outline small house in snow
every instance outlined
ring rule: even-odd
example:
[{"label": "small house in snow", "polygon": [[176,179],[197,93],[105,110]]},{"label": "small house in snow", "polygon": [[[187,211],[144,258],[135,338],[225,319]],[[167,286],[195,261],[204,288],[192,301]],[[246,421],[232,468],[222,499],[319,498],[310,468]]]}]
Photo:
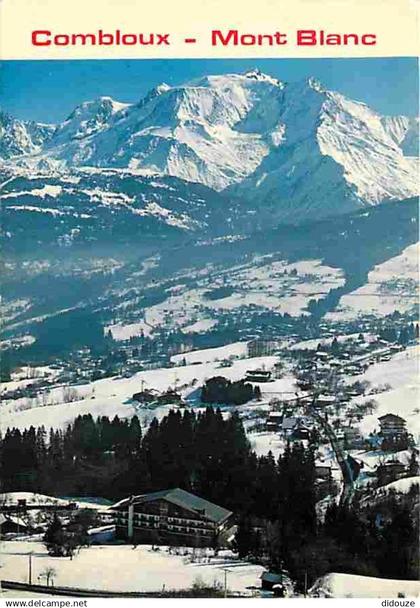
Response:
[{"label": "small house in snow", "polygon": [[5,515],[0,513],[0,531],[1,535],[14,534],[28,534],[33,530],[22,518],[10,515]]},{"label": "small house in snow", "polygon": [[390,438],[395,437],[397,438],[405,436],[407,432],[406,425],[406,420],[397,415],[390,413],[385,415],[378,418],[380,426],[380,434],[384,437]]},{"label": "small house in snow", "polygon": [[283,431],[287,434],[285,435],[291,435],[296,428],[297,428],[299,423],[299,419],[296,417],[285,417],[282,422],[281,429]]},{"label": "small house in snow", "polygon": [[266,430],[269,431],[276,431],[280,429],[282,424],[283,420],[284,417],[282,413],[277,411],[271,411],[268,415],[266,422]]},{"label": "small house in snow", "polygon": [[270,382],[272,378],[271,377],[271,371],[256,369],[258,370],[247,370],[246,373],[246,381],[253,382],[260,382],[258,383]]}]

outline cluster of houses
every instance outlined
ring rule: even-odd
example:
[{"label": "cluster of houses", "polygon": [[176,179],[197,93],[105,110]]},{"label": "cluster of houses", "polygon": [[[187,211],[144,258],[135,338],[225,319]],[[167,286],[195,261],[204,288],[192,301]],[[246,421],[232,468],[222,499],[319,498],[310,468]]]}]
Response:
[{"label": "cluster of houses", "polygon": [[185,405],[182,398],[181,394],[173,389],[169,388],[167,391],[160,392],[154,389],[149,389],[134,393],[131,400],[144,405],[156,405],[156,406],[168,404],[179,405]]},{"label": "cluster of houses", "polygon": [[[379,429],[367,437],[363,436],[353,418],[360,420],[362,416],[374,412],[369,410],[369,403],[359,402],[355,398],[365,395],[369,384],[361,381],[349,382],[347,376],[357,376],[363,373],[372,362],[388,360],[393,352],[403,349],[401,345],[393,344],[377,339],[366,340],[361,334],[357,338],[339,343],[335,338],[329,345],[319,345],[311,350],[295,350],[293,355],[297,363],[297,392],[292,395],[285,395],[271,403],[272,409],[267,413],[265,421],[265,431],[278,434],[280,439],[287,441],[311,439],[317,441],[329,442],[326,436],[323,441],[317,433],[319,427],[314,421],[322,418],[328,424],[334,436],[334,450],[338,449],[346,453],[359,451],[380,450],[390,456],[373,471],[366,472],[367,476],[372,476],[375,484],[382,485],[408,475],[407,465],[400,462],[393,454],[412,447],[406,421],[402,417],[390,412],[378,418]],[[320,482],[330,482],[335,473],[334,463],[317,462],[316,474]],[[362,461],[352,457],[354,469],[362,469],[364,465]]]},{"label": "cluster of houses", "polygon": [[57,502],[51,501],[41,502],[37,500],[32,501],[25,498],[20,498],[8,500],[6,494],[0,505],[0,530],[2,538],[8,538],[9,536],[38,533],[43,531],[45,527],[45,523],[53,512],[57,512],[64,517],[69,517],[77,508],[76,502],[66,501]]}]

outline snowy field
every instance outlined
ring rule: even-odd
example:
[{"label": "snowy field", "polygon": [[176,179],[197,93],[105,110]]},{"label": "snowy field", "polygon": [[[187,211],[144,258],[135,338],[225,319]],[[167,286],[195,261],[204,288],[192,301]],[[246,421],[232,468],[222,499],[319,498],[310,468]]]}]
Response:
[{"label": "snowy field", "polygon": [[409,477],[397,480],[377,489],[376,492],[382,491],[383,492],[395,491],[396,492],[405,494],[409,492],[412,486],[420,486],[420,476],[412,476],[414,477]]},{"label": "snowy field", "polygon": [[[165,547],[161,547],[159,551],[153,551],[149,545],[140,545],[134,551],[131,545],[101,545],[81,549],[74,559],[49,557],[42,543],[22,541],[9,541],[2,544],[2,579],[27,582],[28,570],[28,554],[33,551],[33,581],[47,567],[53,567],[57,573],[53,583],[57,586],[74,586],[92,589],[104,589],[116,591],[161,591],[164,585],[166,591],[190,588],[194,582],[202,581],[208,585],[224,584],[224,568],[228,568],[227,577],[227,584],[230,591],[251,594],[247,587],[259,587],[261,574],[265,568],[230,557],[209,558],[210,562],[204,557],[198,562],[192,563],[191,556],[169,555]],[[118,576],[116,576],[115,564],[118,564]]]},{"label": "snowy field", "polygon": [[270,450],[277,461],[280,454],[284,451],[285,445],[285,440],[279,437],[279,433],[269,432],[261,432],[257,433],[252,433],[247,436],[249,440],[252,448],[258,456],[266,455]]},{"label": "snowy field", "polygon": [[384,316],[397,310],[403,313],[413,310],[418,304],[419,251],[419,243],[408,247],[399,255],[375,267],[368,275],[368,281],[365,285],[351,293],[342,297],[336,310],[326,315],[326,320],[335,321],[351,320],[363,314],[370,314]]},{"label": "snowy field", "polygon": [[43,380],[54,381],[61,369],[54,369],[48,366],[40,366],[36,367],[24,366],[19,368],[13,372],[11,381],[1,383],[0,392],[2,393],[17,390],[35,382],[41,379]]},{"label": "snowy field", "polygon": [[213,362],[238,357],[246,357],[248,351],[247,342],[236,342],[220,347],[198,350],[193,351],[181,354],[173,355],[171,358],[171,362],[176,363],[180,363],[185,359],[186,363],[189,364],[200,362],[201,363]]},{"label": "snowy field", "polygon": [[[419,362],[419,346],[413,346],[393,356],[391,360],[378,363],[369,367],[364,374],[354,379],[359,380],[368,380],[372,386],[379,386],[390,385],[391,389],[372,396],[378,405],[374,413],[363,418],[360,425],[361,434],[367,435],[378,427],[378,417],[390,413],[403,417],[407,422],[407,429],[417,438],[420,433],[419,397],[420,397],[418,382]],[[361,402],[372,399],[371,395],[357,399]]]},{"label": "snowy field", "polygon": [[[229,311],[237,312],[242,308],[250,307],[287,313],[293,316],[305,314],[309,300],[323,298],[331,289],[344,285],[343,270],[323,265],[320,260],[314,259],[291,263],[284,260],[273,261],[272,256],[257,256],[250,262],[212,273],[210,269],[195,274],[196,284],[192,289],[182,284],[176,286],[164,301],[145,309],[139,318],[127,320],[122,317],[119,322],[105,328],[105,332],[110,330],[115,340],[126,340],[143,332],[147,335],[161,327],[182,329],[185,333],[205,332],[216,326],[220,315]],[[216,288],[224,288],[230,290],[230,295],[214,299],[208,295]],[[124,302],[124,307],[135,304],[138,296]]]},{"label": "snowy field", "polygon": [[[161,419],[173,406],[167,405],[151,410],[129,402],[134,393],[144,389],[163,391],[172,388],[181,393],[184,398],[188,398],[208,378],[222,374],[230,380],[238,380],[244,377],[247,370],[264,368],[271,369],[277,360],[274,356],[234,360],[231,367],[221,369],[218,362],[214,360],[215,352],[209,355],[212,360],[204,363],[168,368],[163,368],[136,373],[130,378],[107,378],[90,383],[73,387],[76,391],[78,399],[70,402],[65,401],[66,387],[53,388],[47,392],[44,401],[48,404],[41,406],[33,400],[25,398],[3,402],[0,426],[3,432],[9,427],[26,428],[32,425],[59,428],[63,428],[79,415],[91,413],[95,417],[104,415],[111,417],[117,415],[121,417],[130,417],[137,413],[143,423],[147,423],[155,416]],[[268,397],[276,393],[293,391],[294,379],[289,376],[280,380],[260,385],[263,392],[267,392]],[[219,350],[220,358],[225,358],[229,352],[242,352],[245,343],[237,343]],[[203,358],[202,351],[195,351],[195,355]],[[188,355],[194,358],[194,352]],[[213,351],[220,349],[209,349]]]},{"label": "snowy field", "polygon": [[124,341],[128,340],[132,337],[140,336],[143,333],[144,336],[149,336],[153,328],[152,328],[147,324],[143,321],[139,321],[139,322],[127,324],[118,324],[106,326],[104,329],[104,333],[107,334],[111,331],[112,338],[117,341]]},{"label": "snowy field", "polygon": [[323,577],[316,582],[310,591],[310,596],[315,597],[348,598],[386,598],[409,597],[417,598],[420,594],[420,582],[416,581],[412,581],[385,579],[350,574],[332,573]]},{"label": "snowy field", "polygon": [[362,476],[364,472],[372,472],[383,462],[387,460],[397,459],[398,461],[407,466],[409,465],[411,455],[411,451],[409,449],[390,453],[379,450],[368,451],[352,450],[351,455],[359,461],[362,461],[364,465],[361,475]]},{"label": "snowy field", "polygon": [[9,492],[0,494],[0,504],[5,505],[17,505],[19,500],[26,500],[28,504],[44,505],[48,504],[53,505],[66,505],[69,501],[74,502],[78,505],[79,508],[90,508],[102,511],[108,511],[108,506],[110,505],[102,504],[100,500],[90,501],[86,498],[81,500],[72,498],[64,499],[36,493],[21,491],[19,492]]},{"label": "snowy field", "polygon": [[[332,342],[336,338],[338,343],[342,344],[348,341],[357,340],[359,333],[351,333],[353,334],[340,335],[336,337],[312,339],[308,340],[300,341],[290,346],[290,351],[299,350],[316,350],[319,344],[324,347],[331,346]],[[364,340],[368,343],[375,339],[375,335],[364,333]]]}]

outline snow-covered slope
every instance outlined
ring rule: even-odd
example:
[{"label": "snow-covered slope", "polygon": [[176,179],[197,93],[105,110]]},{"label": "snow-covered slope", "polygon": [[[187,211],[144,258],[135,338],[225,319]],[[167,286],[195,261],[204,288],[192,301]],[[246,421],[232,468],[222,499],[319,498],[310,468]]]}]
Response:
[{"label": "snow-covered slope", "polygon": [[257,167],[269,149],[263,134],[275,128],[276,119],[280,111],[282,84],[263,75],[257,79],[246,75],[230,75],[217,77],[206,77],[181,87],[161,85],[153,90],[137,104],[119,109],[112,100],[101,99],[83,104],[58,128],[48,146],[47,154],[63,161],[68,165],[88,165],[139,168],[162,174],[173,175],[189,181],[198,182],[219,190],[242,179]]},{"label": "snow-covered slope", "polygon": [[34,246],[64,246],[100,243],[137,242],[140,237],[154,239],[158,236],[162,239],[197,233],[220,234],[229,229],[232,222],[238,227],[242,221],[239,206],[216,192],[199,184],[189,184],[176,178],[141,176],[128,171],[88,169],[57,172],[21,169],[7,175],[1,187],[2,201],[2,226],[0,232],[5,251],[12,253],[23,248],[27,250]]},{"label": "snow-covered slope", "polygon": [[419,118],[409,118],[405,116],[396,116],[394,117],[385,117],[381,120],[386,131],[402,149],[404,155],[418,157],[419,155]]},{"label": "snow-covered slope", "polygon": [[50,125],[37,123],[31,121],[27,122],[15,119],[6,113],[0,111],[0,159],[7,159],[16,156],[39,152],[42,146],[51,136],[55,129],[54,125]]},{"label": "snow-covered slope", "polygon": [[[420,392],[418,384],[418,376],[419,346],[416,345],[394,355],[390,361],[383,361],[370,366],[364,374],[355,379],[362,381],[367,381],[379,391],[374,397],[376,404],[375,413],[364,416],[360,423],[359,428],[365,436],[379,428],[378,418],[389,413],[403,417],[406,421],[408,431],[418,440],[420,433],[420,418],[418,412],[418,408]],[[372,398],[371,396],[357,398],[358,402],[363,403]]]},{"label": "snow-covered slope", "polygon": [[367,204],[376,204],[384,200],[402,200],[418,193],[417,158],[418,121],[403,116],[383,117],[362,103],[349,100],[339,93],[326,90],[314,79],[288,84],[254,70],[246,73],[204,77],[181,86],[159,85],[135,105],[122,104],[106,97],[82,104],[57,128],[41,150],[33,146],[15,150],[13,154],[27,154],[19,162],[77,166],[114,167],[174,176],[187,181],[200,183],[219,191],[227,189],[235,195],[259,205],[258,216],[295,221],[351,211]]},{"label": "snow-covered slope", "polygon": [[279,122],[282,126],[282,139],[274,144],[255,172],[231,191],[247,198],[252,197],[270,203],[270,213],[289,220],[318,217],[351,211],[358,207],[378,203],[383,200],[402,199],[418,192],[417,159],[405,156],[399,145],[405,141],[408,128],[408,118],[396,138],[390,127],[391,121],[385,121],[389,129],[384,128],[382,117],[364,104],[349,100],[341,94],[324,90],[318,82],[310,80],[306,82],[290,85],[286,88]]},{"label": "snow-covered slope", "polygon": [[395,598],[407,597],[418,598],[420,591],[420,582],[413,580],[403,580],[385,579],[351,574],[337,573],[331,573],[322,577],[314,584],[309,593],[311,597],[352,598]]},{"label": "snow-covered slope", "polygon": [[385,262],[376,266],[369,272],[366,284],[354,291],[343,296],[340,300],[338,308],[326,316],[331,320],[349,320],[365,315],[383,315],[390,314],[396,310],[405,313],[417,308],[418,295],[419,257],[420,251],[418,242],[405,248],[400,255],[391,258]]},{"label": "snow-covered slope", "polygon": [[104,129],[111,124],[111,120],[114,114],[125,109],[129,105],[117,102],[109,97],[100,97],[99,99],[85,102],[78,106],[64,122],[58,125],[53,135],[53,147],[61,144],[66,145],[73,140],[79,140],[97,133]]}]

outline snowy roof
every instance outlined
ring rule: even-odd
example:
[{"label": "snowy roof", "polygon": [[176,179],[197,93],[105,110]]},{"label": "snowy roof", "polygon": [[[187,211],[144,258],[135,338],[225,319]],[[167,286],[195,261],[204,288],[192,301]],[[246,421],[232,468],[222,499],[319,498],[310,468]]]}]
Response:
[{"label": "snowy roof", "polygon": [[111,532],[115,530],[115,526],[113,525],[103,525],[105,526],[101,526],[94,528],[92,528],[87,531],[88,535],[93,535],[102,533],[107,532]]},{"label": "snowy roof", "polygon": [[164,490],[148,494],[141,495],[125,499],[115,504],[112,508],[127,507],[132,500],[134,505],[141,504],[154,501],[159,499],[163,499],[176,505],[191,511],[204,511],[204,515],[213,522],[219,523],[227,519],[232,513],[232,512],[213,503],[179,488]]},{"label": "snowy roof", "polygon": [[378,420],[382,420],[391,419],[401,421],[405,423],[406,421],[406,420],[399,416],[391,413],[388,413],[378,418]]},{"label": "snowy roof", "polygon": [[322,394],[317,397],[317,401],[323,403],[332,403],[336,401],[336,397],[331,395],[322,395]]},{"label": "snowy roof", "polygon": [[291,430],[295,428],[298,422],[298,419],[294,417],[293,417],[284,418],[284,419],[282,423],[282,429],[285,430]]},{"label": "snowy roof", "polygon": [[2,525],[8,522],[14,523],[16,525],[23,528],[27,528],[28,526],[26,522],[22,519],[18,517],[9,515],[7,516],[2,515],[4,514],[0,514],[0,525]]},{"label": "snowy roof", "polygon": [[378,465],[378,468],[385,467],[390,467],[394,466],[403,467],[405,468],[405,466],[402,462],[397,459],[390,459],[383,463]]},{"label": "snowy roof", "polygon": [[277,583],[282,581],[282,575],[280,574],[269,572],[266,571],[261,574],[261,579],[265,581],[270,582]]}]

